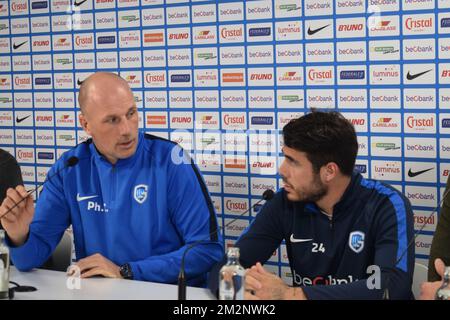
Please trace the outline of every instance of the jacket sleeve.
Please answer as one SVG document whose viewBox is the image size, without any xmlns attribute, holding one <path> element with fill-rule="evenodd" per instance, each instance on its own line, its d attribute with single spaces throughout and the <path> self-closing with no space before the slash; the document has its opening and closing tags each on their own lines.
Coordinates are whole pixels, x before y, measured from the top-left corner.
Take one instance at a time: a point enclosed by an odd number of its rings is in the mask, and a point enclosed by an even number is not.
<svg viewBox="0 0 450 320">
<path fill-rule="evenodd" d="M 54 172 L 58 172 L 64 166 L 64 162 L 60 161 L 51 168 L 48 173 L 49 178 L 44 184 L 43 189 L 36 204 L 34 218 L 30 225 L 30 229 L 27 241 L 19 247 L 15 247 L 11 246 L 11 257 L 14 264 L 20 271 L 28 271 L 33 268 L 40 267 L 50 256 L 58 244 L 62 237 L 64 232 L 70 224 L 70 212 L 69 207 L 65 199 L 63 184 L 60 173 L 54 175 Z"/>
<path fill-rule="evenodd" d="M 261 210 L 236 242 L 235 246 L 240 248 L 240 263 L 245 268 L 249 268 L 258 262 L 265 263 L 271 257 L 274 252 L 280 245 L 284 237 L 283 225 L 279 217 L 280 213 L 277 209 L 280 205 L 281 194 L 279 193 L 271 200 L 265 203 Z M 208 285 L 213 294 L 218 295 L 219 272 L 221 267 L 228 261 L 225 255 L 220 262 L 215 265 L 210 274 Z"/>
<path fill-rule="evenodd" d="M 429 262 L 428 277 L 428 281 L 440 281 L 441 277 L 437 273 L 435 269 L 434 263 L 435 259 L 439 258 L 442 259 L 447 266 L 450 265 L 450 191 L 444 199 L 436 229 L 432 242 L 430 253 Z M 450 188 L 450 179 L 448 179 L 446 189 L 446 193 Z"/>
<path fill-rule="evenodd" d="M 212 267 L 223 256 L 223 246 L 214 208 L 206 186 L 198 169 L 189 157 L 185 155 L 185 161 L 180 164 L 174 164 L 169 160 L 170 164 L 168 170 L 168 196 L 169 202 L 168 207 L 172 222 L 175 226 L 184 244 L 178 250 L 157 256 L 152 256 L 140 261 L 135 261 L 130 263 L 135 279 L 169 283 L 176 283 L 180 269 L 182 258 L 185 253 L 185 275 L 189 285 L 201 286 L 205 284 L 206 275 Z M 202 282 L 197 282 L 199 277 L 203 277 Z M 200 242 L 197 246 L 195 242 Z"/>
<path fill-rule="evenodd" d="M 321 285 L 302 288 L 308 299 L 381 299 L 386 292 L 389 299 L 412 299 L 411 291 L 414 263 L 414 255 L 415 249 L 414 245 L 410 245 L 413 237 L 413 214 L 409 201 L 395 191 L 389 195 L 388 199 L 375 208 L 378 219 L 374 221 L 374 227 L 376 231 L 374 242 L 374 264 L 371 269 L 367 270 L 367 277 L 347 284 L 329 285 L 330 286 Z"/>
</svg>

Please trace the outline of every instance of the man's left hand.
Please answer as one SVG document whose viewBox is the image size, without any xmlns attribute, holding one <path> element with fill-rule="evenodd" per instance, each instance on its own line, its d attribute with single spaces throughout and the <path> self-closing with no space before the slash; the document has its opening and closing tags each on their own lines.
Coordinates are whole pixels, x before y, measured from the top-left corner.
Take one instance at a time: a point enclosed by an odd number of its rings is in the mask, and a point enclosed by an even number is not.
<svg viewBox="0 0 450 320">
<path fill-rule="evenodd" d="M 112 278 L 123 278 L 120 274 L 119 268 L 120 267 L 98 253 L 80 260 L 74 265 L 80 269 L 81 278 L 87 278 L 100 275 L 105 277 Z M 68 275 L 72 275 L 75 271 L 74 268 L 69 268 Z"/>
</svg>

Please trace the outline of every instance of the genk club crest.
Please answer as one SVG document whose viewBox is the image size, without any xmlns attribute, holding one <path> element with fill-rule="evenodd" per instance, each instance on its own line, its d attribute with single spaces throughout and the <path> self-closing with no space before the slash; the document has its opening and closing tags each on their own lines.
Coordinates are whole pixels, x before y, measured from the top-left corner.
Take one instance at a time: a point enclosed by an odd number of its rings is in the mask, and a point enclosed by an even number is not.
<svg viewBox="0 0 450 320">
<path fill-rule="evenodd" d="M 143 184 L 139 184 L 141 185 L 136 185 L 134 189 L 134 199 L 140 204 L 141 204 L 147 199 L 148 191 L 148 186 Z"/>
<path fill-rule="evenodd" d="M 354 231 L 350 233 L 349 238 L 349 246 L 355 253 L 359 253 L 363 250 L 364 246 L 364 243 L 365 235 L 363 232 L 359 231 Z"/>
</svg>

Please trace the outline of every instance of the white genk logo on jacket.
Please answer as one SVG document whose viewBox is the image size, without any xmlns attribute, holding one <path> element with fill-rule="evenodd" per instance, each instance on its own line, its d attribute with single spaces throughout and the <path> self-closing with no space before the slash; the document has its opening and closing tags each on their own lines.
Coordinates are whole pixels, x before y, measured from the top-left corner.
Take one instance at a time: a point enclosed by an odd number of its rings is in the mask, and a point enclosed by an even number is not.
<svg viewBox="0 0 450 320">
<path fill-rule="evenodd" d="M 359 253 L 363 250 L 364 246 L 364 243 L 365 235 L 363 232 L 359 231 L 354 231 L 350 233 L 349 238 L 349 246 L 355 253 Z"/>
<path fill-rule="evenodd" d="M 141 204 L 146 200 L 148 192 L 148 186 L 143 184 L 141 184 L 134 187 L 134 199 L 140 204 Z"/>
</svg>

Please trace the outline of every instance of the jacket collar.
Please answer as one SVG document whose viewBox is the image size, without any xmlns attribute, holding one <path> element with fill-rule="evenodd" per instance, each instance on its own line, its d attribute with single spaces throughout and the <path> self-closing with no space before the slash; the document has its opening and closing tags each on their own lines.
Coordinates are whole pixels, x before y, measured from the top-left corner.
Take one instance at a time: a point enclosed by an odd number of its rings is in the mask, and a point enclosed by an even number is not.
<svg viewBox="0 0 450 320">
<path fill-rule="evenodd" d="M 349 207 L 355 205 L 356 198 L 358 194 L 358 186 L 360 186 L 362 177 L 360 173 L 354 172 L 351 177 L 350 182 L 341 198 L 335 205 L 333 209 L 333 220 L 340 216 L 345 214 L 346 212 L 350 212 L 350 210 L 345 210 Z M 305 211 L 308 211 L 317 213 L 321 212 L 320 208 L 313 202 L 305 202 Z"/>
</svg>

